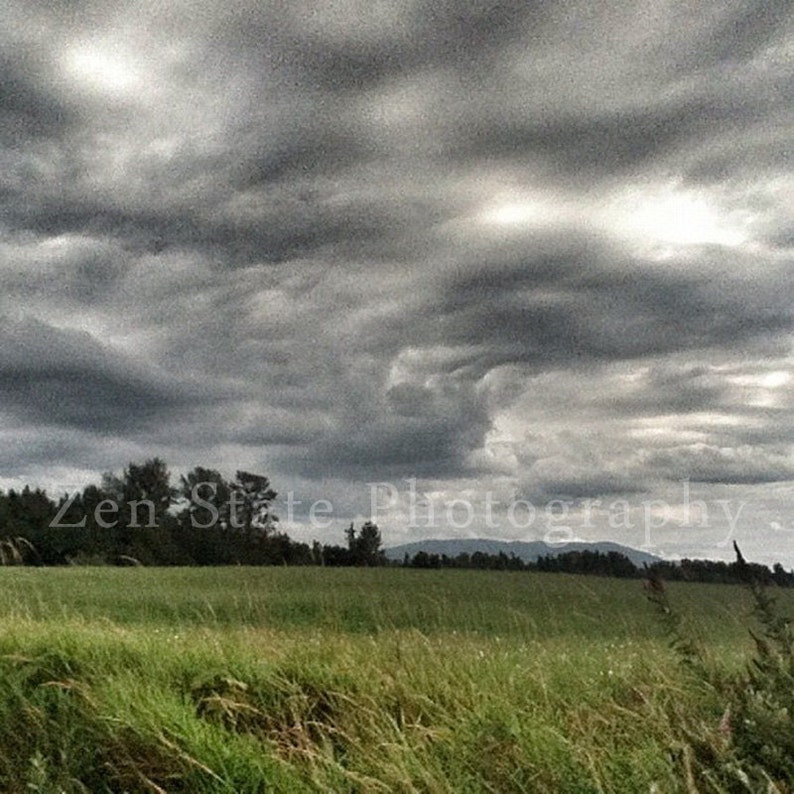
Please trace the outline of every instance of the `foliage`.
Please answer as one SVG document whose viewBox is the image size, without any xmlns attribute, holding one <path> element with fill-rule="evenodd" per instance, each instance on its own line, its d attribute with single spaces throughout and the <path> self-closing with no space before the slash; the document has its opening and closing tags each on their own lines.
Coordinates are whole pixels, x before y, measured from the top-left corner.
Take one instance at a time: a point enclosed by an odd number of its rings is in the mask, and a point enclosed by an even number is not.
<svg viewBox="0 0 794 794">
<path fill-rule="evenodd" d="M 385 565 L 385 556 L 381 547 L 382 543 L 381 534 L 377 526 L 372 521 L 367 521 L 362 526 L 358 534 L 356 532 L 352 522 L 347 532 L 348 550 L 350 554 L 350 560 L 353 565 L 366 566 Z"/>
<path fill-rule="evenodd" d="M 704 652 L 684 630 L 681 618 L 671 607 L 663 583 L 657 578 L 650 578 L 646 586 L 649 599 L 654 603 L 666 626 L 674 647 L 683 663 L 698 677 L 704 689 L 726 704 L 722 718 L 711 726 L 694 723 L 691 714 L 679 715 L 677 730 L 685 752 L 681 757 L 685 762 L 683 771 L 691 778 L 695 790 L 722 792 L 790 792 L 794 783 L 794 636 L 790 618 L 780 613 L 776 598 L 770 594 L 764 582 L 769 578 L 763 573 L 759 582 L 758 568 L 745 562 L 738 545 L 734 544 L 736 554 L 735 571 L 745 582 L 753 601 L 752 611 L 760 627 L 758 631 L 750 629 L 755 651 L 743 671 L 736 672 L 708 664 Z"/>
<path fill-rule="evenodd" d="M 274 530 L 274 526 L 278 519 L 271 513 L 271 505 L 277 494 L 271 488 L 267 477 L 242 471 L 237 471 L 236 479 L 230 486 L 232 496 L 236 495 L 238 499 L 231 501 L 232 508 L 229 517 L 230 528 L 241 530 L 249 540 L 254 534 L 265 537 Z"/>
</svg>

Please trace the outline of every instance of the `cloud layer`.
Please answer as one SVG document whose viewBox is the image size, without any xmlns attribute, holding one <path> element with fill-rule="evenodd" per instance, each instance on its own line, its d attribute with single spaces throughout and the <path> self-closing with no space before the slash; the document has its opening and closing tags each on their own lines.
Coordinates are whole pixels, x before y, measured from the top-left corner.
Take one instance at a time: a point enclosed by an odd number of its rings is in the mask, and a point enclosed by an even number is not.
<svg viewBox="0 0 794 794">
<path fill-rule="evenodd" d="M 279 491 L 339 498 L 345 517 L 368 509 L 366 482 L 414 478 L 439 497 L 498 492 L 505 499 L 569 499 L 577 512 L 586 498 L 681 499 L 673 486 L 686 478 L 702 499 L 747 500 L 759 508 L 736 529 L 753 551 L 794 563 L 794 542 L 771 523 L 784 521 L 794 472 L 791 358 L 794 227 L 791 168 L 794 14 L 790 2 L 706 2 L 691 10 L 661 0 L 604 7 L 589 3 L 463 2 L 349 2 L 340 3 L 77 3 L 64 6 L 10 2 L 0 61 L 0 415 L 4 421 L 0 482 L 38 481 L 62 491 L 139 456 L 162 454 L 179 470 L 199 464 L 266 471 Z M 681 535 L 679 529 L 660 532 L 666 551 L 722 555 L 709 533 Z M 411 534 L 397 508 L 382 521 L 388 538 Z M 616 536 L 604 515 L 592 534 Z M 473 534 L 511 534 L 479 525 Z"/>
</svg>

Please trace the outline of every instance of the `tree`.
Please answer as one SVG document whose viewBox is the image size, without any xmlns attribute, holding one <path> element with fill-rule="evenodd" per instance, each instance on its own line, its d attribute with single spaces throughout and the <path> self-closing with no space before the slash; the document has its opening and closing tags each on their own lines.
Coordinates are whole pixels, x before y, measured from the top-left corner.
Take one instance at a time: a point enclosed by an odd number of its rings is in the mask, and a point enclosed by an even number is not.
<svg viewBox="0 0 794 794">
<path fill-rule="evenodd" d="M 120 478 L 110 473 L 103 475 L 102 489 L 107 498 L 115 502 L 118 507 L 118 522 L 120 526 L 136 528 L 141 525 L 152 527 L 160 526 L 169 509 L 173 504 L 178 493 L 170 484 L 170 473 L 165 462 L 156 457 L 139 464 L 130 463 Z"/>
<path fill-rule="evenodd" d="M 385 555 L 381 548 L 381 534 L 376 524 L 368 520 L 362 526 L 358 536 L 352 523 L 346 532 L 348 543 L 348 548 L 354 565 L 365 566 L 381 565 L 385 563 Z"/>
<path fill-rule="evenodd" d="M 119 478 L 111 473 L 104 475 L 102 485 L 103 497 L 110 502 L 106 515 L 101 519 L 108 524 L 114 540 L 114 550 L 117 561 L 121 557 L 130 557 L 147 564 L 168 564 L 182 561 L 172 541 L 173 517 L 168 514 L 178 493 L 170 484 L 170 473 L 165 462 L 156 457 L 139 464 L 130 463 Z"/>
<path fill-rule="evenodd" d="M 6 495 L 0 494 L 0 526 L 7 552 L 17 547 L 24 548 L 25 554 L 19 554 L 19 561 L 49 564 L 58 564 L 62 562 L 64 553 L 60 537 L 48 526 L 55 515 L 56 506 L 39 487 L 34 490 L 26 485 L 20 493 L 11 488 Z"/>
<path fill-rule="evenodd" d="M 232 487 L 217 470 L 204 468 L 199 466 L 180 478 L 180 494 L 187 502 L 188 517 L 192 527 L 202 529 L 227 529 L 229 524 Z"/>
<path fill-rule="evenodd" d="M 231 564 L 240 561 L 241 553 L 232 539 L 229 529 L 231 486 L 218 471 L 198 466 L 180 478 L 180 495 L 183 501 L 183 509 L 179 512 L 174 536 L 179 546 L 193 563 L 201 565 Z"/>
<path fill-rule="evenodd" d="M 197 467 L 181 478 L 181 495 L 187 504 L 179 515 L 178 539 L 181 547 L 199 564 L 272 564 L 290 561 L 294 555 L 300 556 L 287 536 L 275 532 L 278 519 L 272 512 L 272 504 L 277 494 L 271 487 L 268 477 L 244 471 L 237 471 L 235 480 L 229 483 L 217 470 Z"/>
<path fill-rule="evenodd" d="M 271 512 L 271 506 L 278 493 L 270 488 L 270 483 L 267 477 L 237 470 L 235 482 L 231 484 L 232 498 L 230 508 L 230 524 L 233 528 L 242 530 L 245 537 L 250 538 L 255 534 L 265 537 L 274 530 L 278 518 Z"/>
</svg>

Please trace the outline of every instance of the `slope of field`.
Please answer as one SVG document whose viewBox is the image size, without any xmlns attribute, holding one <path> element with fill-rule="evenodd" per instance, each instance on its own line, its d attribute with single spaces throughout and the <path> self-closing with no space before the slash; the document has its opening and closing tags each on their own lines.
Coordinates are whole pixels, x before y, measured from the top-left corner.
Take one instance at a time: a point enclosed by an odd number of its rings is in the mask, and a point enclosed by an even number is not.
<svg viewBox="0 0 794 794">
<path fill-rule="evenodd" d="M 681 764 L 680 713 L 686 709 L 698 731 L 717 734 L 724 704 L 681 669 L 637 582 L 545 574 L 387 569 L 72 569 L 0 569 L 0 791 L 117 792 L 122 791 L 249 792 L 350 791 L 373 792 L 555 792 L 686 791 Z M 747 631 L 748 595 L 736 587 L 680 584 L 669 589 L 691 631 L 705 643 L 712 658 L 728 668 L 740 666 L 749 648 Z"/>
</svg>

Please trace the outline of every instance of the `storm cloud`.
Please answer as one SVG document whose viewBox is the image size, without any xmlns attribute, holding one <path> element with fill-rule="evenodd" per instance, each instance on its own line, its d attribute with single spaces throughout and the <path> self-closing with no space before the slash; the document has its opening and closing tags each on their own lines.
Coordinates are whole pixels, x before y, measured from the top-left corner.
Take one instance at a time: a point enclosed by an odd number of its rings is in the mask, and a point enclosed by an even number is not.
<svg viewBox="0 0 794 794">
<path fill-rule="evenodd" d="M 336 532 L 357 513 L 367 517 L 369 482 L 414 480 L 438 498 L 567 499 L 576 512 L 587 499 L 680 500 L 675 484 L 686 480 L 700 500 L 732 499 L 758 505 L 739 528 L 746 552 L 794 563 L 794 541 L 779 529 L 794 478 L 792 371 L 794 228 L 791 173 L 794 11 L 787 2 L 704 2 L 690 8 L 661 0 L 627 4 L 494 2 L 190 3 L 12 3 L 0 39 L 0 410 L 3 423 L 0 485 L 30 481 L 56 491 L 77 487 L 138 457 L 163 455 L 177 472 L 199 465 L 267 472 L 277 489 L 344 503 Z M 709 533 L 683 538 L 678 528 L 660 536 L 665 553 L 724 554 Z M 387 539 L 416 538 L 397 506 L 381 523 Z M 619 537 L 596 511 L 591 538 Z M 515 538 L 515 530 L 481 525 L 469 532 Z"/>
</svg>

